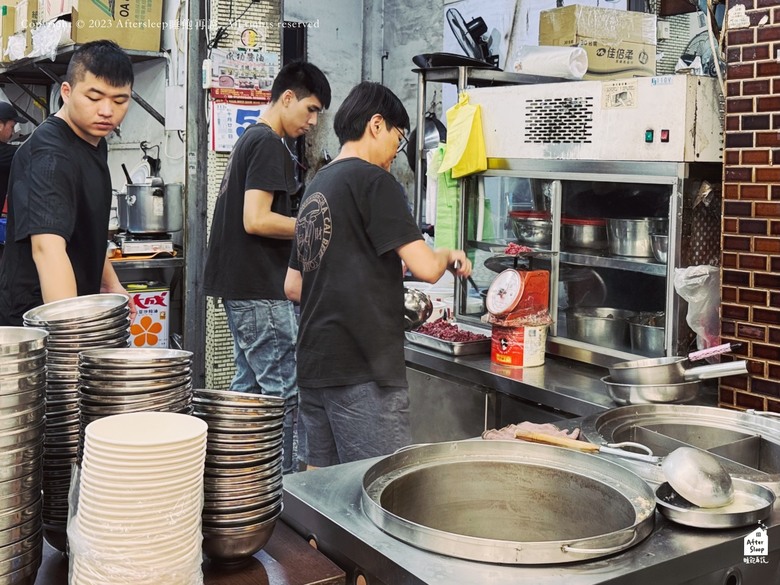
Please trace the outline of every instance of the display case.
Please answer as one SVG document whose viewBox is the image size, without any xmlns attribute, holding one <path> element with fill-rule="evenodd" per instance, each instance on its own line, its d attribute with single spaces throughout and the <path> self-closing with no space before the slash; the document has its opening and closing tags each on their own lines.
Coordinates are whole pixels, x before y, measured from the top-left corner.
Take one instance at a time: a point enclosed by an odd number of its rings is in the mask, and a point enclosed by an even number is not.
<svg viewBox="0 0 780 585">
<path fill-rule="evenodd" d="M 473 277 L 480 291 L 460 284 L 455 317 L 465 322 L 482 323 L 484 293 L 498 273 L 511 268 L 550 270 L 550 311 L 553 321 L 549 331 L 547 352 L 602 365 L 639 356 L 679 355 L 690 350 L 693 336 L 685 320 L 686 305 L 674 289 L 675 268 L 717 261 L 719 206 L 693 205 L 699 195 L 711 189 L 716 198 L 721 169 L 719 164 L 529 161 L 492 159 L 489 171 L 464 180 L 463 233 L 464 248 L 476 266 Z M 659 251 L 649 247 L 654 235 L 667 236 L 666 262 Z M 509 243 L 517 243 L 531 251 L 517 255 L 504 253 Z"/>
<path fill-rule="evenodd" d="M 483 323 L 485 293 L 498 273 L 513 268 L 550 271 L 550 325 L 546 352 L 605 366 L 621 360 L 685 354 L 694 348 L 695 336 L 686 322 L 687 306 L 674 287 L 676 269 L 719 263 L 722 126 L 715 80 L 667 76 L 654 78 L 471 90 L 469 100 L 482 106 L 489 170 L 464 179 L 461 184 L 460 241 L 474 264 L 474 286 L 457 282 L 455 314 L 460 322 Z M 504 253 L 509 243 L 516 243 L 528 250 L 518 255 Z"/>
</svg>

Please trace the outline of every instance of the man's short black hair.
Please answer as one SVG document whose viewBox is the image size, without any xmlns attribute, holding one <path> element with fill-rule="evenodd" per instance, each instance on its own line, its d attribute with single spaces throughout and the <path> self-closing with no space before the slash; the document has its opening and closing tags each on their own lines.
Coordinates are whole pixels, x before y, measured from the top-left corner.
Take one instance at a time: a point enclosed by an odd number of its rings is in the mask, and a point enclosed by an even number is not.
<svg viewBox="0 0 780 585">
<path fill-rule="evenodd" d="M 388 129 L 395 127 L 401 129 L 408 130 L 410 125 L 409 117 L 400 99 L 389 89 L 379 83 L 366 81 L 354 86 L 337 111 L 334 121 L 334 130 L 341 145 L 351 141 L 357 141 L 363 136 L 368 122 L 376 114 L 380 114 L 384 119 Z"/>
<path fill-rule="evenodd" d="M 293 61 L 282 68 L 277 75 L 272 85 L 271 92 L 271 101 L 276 102 L 286 90 L 291 90 L 299 100 L 311 96 L 315 96 L 326 110 L 330 106 L 331 98 L 331 90 L 329 82 L 322 71 L 313 64 L 302 61 Z"/>
<path fill-rule="evenodd" d="M 120 87 L 134 84 L 134 75 L 132 63 L 129 57 L 115 42 L 108 40 L 97 40 L 85 44 L 76 49 L 68 65 L 65 80 L 72 86 L 83 80 L 88 72 L 101 79 L 113 87 Z"/>
</svg>

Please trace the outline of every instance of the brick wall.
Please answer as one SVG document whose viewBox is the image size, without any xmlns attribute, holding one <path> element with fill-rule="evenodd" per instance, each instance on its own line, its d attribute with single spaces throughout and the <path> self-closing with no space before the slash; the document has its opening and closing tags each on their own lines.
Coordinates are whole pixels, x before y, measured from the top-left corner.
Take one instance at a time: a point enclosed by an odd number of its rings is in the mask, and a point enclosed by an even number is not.
<svg viewBox="0 0 780 585">
<path fill-rule="evenodd" d="M 730 25 L 726 35 L 726 124 L 722 237 L 722 341 L 739 341 L 744 345 L 736 354 L 749 360 L 750 376 L 737 376 L 720 380 L 720 406 L 780 411 L 780 64 L 777 59 L 780 48 L 780 6 L 777 0 L 727 0 L 727 10 L 743 5 L 750 24 L 738 27 Z"/>
</svg>

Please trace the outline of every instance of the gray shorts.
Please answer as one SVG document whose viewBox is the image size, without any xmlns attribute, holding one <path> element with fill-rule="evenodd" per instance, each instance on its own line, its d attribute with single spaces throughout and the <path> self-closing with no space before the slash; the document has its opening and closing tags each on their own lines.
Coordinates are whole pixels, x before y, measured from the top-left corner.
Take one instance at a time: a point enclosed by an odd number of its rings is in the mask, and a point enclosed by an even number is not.
<svg viewBox="0 0 780 585">
<path fill-rule="evenodd" d="M 372 382 L 357 385 L 321 388 L 299 388 L 299 415 L 302 419 L 307 439 L 306 463 L 317 468 L 389 454 L 404 446 L 411 444 L 409 416 L 409 398 L 408 387 L 381 387 Z"/>
</svg>

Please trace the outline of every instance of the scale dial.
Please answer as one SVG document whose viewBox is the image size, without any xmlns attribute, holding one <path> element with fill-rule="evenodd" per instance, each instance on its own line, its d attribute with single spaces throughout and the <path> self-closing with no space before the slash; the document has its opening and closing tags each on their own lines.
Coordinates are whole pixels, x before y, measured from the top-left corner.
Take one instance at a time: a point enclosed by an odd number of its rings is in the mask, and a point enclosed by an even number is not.
<svg viewBox="0 0 780 585">
<path fill-rule="evenodd" d="M 509 269 L 500 273 L 489 287 L 486 298 L 486 308 L 491 314 L 498 315 L 504 315 L 510 313 L 518 303 L 522 296 L 524 285 L 520 274 L 517 270 Z"/>
</svg>

